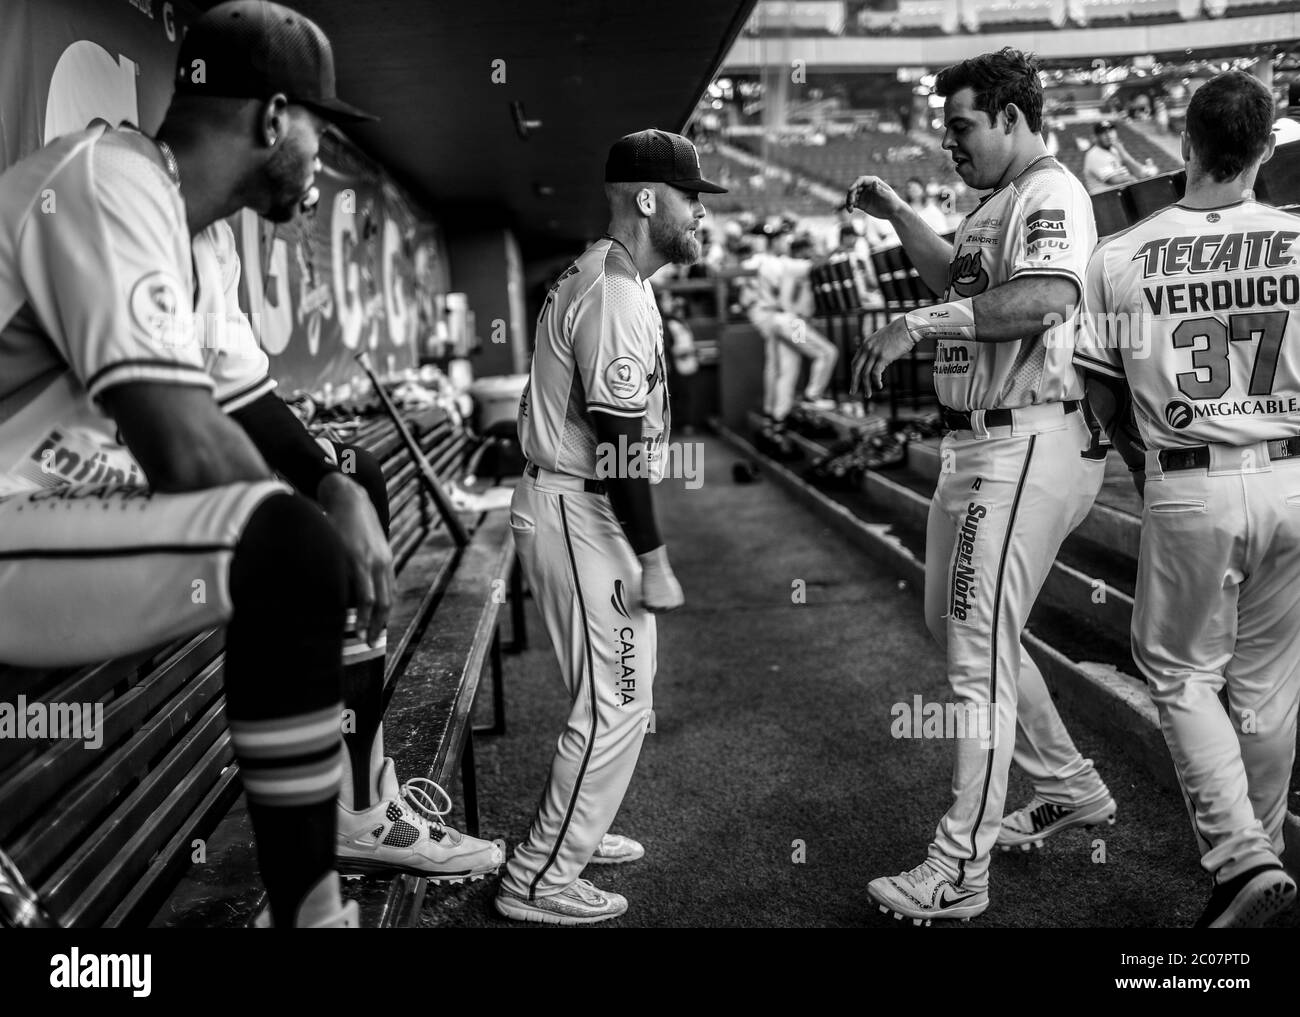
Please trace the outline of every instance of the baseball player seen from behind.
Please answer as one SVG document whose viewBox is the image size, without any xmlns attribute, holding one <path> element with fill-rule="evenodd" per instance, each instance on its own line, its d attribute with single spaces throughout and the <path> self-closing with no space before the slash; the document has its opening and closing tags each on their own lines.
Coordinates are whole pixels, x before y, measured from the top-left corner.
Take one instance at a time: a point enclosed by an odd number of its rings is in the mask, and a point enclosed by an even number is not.
<svg viewBox="0 0 1300 1017">
<path fill-rule="evenodd" d="M 956 701 L 988 721 L 957 739 L 952 801 L 921 864 L 897 876 L 874 879 L 867 890 L 882 910 L 923 924 L 934 918 L 969 919 L 988 908 L 988 866 L 993 846 L 1028 848 L 1069 827 L 1113 822 L 1117 808 L 1104 782 L 1071 742 L 1035 663 L 1021 642 L 1022 630 L 1061 542 L 1086 515 L 1101 484 L 1103 467 L 1081 408 L 1082 382 L 1071 361 L 1073 317 L 1096 232 L 1090 203 L 1080 183 L 1047 152 L 1040 132 L 1042 90 L 1035 62 L 1017 51 L 1006 49 L 962 62 L 939 73 L 936 88 L 945 99 L 945 147 L 968 187 L 993 190 L 962 222 L 950 247 L 879 177 L 860 177 L 849 190 L 849 204 L 893 221 L 907 252 L 928 284 L 948 301 L 912 312 L 862 340 L 851 372 L 855 387 L 881 386 L 883 370 L 924 338 L 937 339 L 935 382 L 947 432 L 941 447 L 942 471 L 931 503 L 926 542 L 925 620 L 946 651 L 949 682 Z M 1012 759 L 1030 775 L 1035 793 L 1027 805 L 1003 819 L 1007 779 Z"/>
<path fill-rule="evenodd" d="M 511 501 L 511 522 L 523 571 L 545 620 L 573 704 L 535 817 L 526 838 L 508 863 L 495 904 L 500 913 L 514 919 L 570 925 L 604 921 L 625 913 L 628 901 L 579 877 L 588 863 L 618 863 L 643 856 L 641 844 L 608 832 L 632 776 L 651 714 L 656 658 L 655 613 L 677 609 L 684 601 L 655 520 L 650 485 L 661 478 L 670 425 L 661 318 L 648 278 L 666 263 L 691 264 L 701 256 L 696 230 L 704 214 L 699 192 L 723 193 L 725 189 L 702 179 L 695 147 L 678 135 L 651 129 L 626 136 L 610 147 L 605 176 L 611 219 L 607 235 L 587 249 L 553 284 L 539 315 L 529 380 L 520 404 L 518 430 L 528 465 Z M 617 469 L 597 469 L 612 459 Z"/>
<path fill-rule="evenodd" d="M 1086 328 L 1075 358 L 1089 372 L 1088 395 L 1145 495 L 1132 631 L 1133 655 L 1147 682 L 1191 812 L 1203 868 L 1213 876 L 1212 892 L 1197 927 L 1257 926 L 1294 903 L 1297 883 L 1279 866 L 1284 844 L 1300 695 L 1300 312 L 1300 218 L 1255 201 L 1251 193 L 1259 166 L 1273 154 L 1272 100 L 1267 88 L 1247 74 L 1234 70 L 1207 81 L 1190 100 L 1182 146 L 1188 182 L 1183 199 L 1102 243 L 1087 266 L 1083 320 Z M 1149 326 L 1135 340 L 1134 320 Z"/>
<path fill-rule="evenodd" d="M 274 394 L 266 358 L 236 300 L 241 268 L 226 217 L 246 206 L 275 222 L 287 222 L 313 200 L 320 142 L 328 123 L 368 118 L 336 98 L 330 44 L 317 25 L 281 5 L 245 1 L 216 5 L 191 26 L 179 51 L 177 90 L 156 139 L 102 122 L 55 140 L 0 176 L 0 261 L 6 321 L 0 355 L 0 660 L 24 666 L 73 666 L 144 650 L 192 632 L 227 625 L 224 682 L 227 715 L 270 906 L 261 924 L 339 928 L 357 924 L 357 904 L 340 899 L 337 856 L 357 871 L 402 869 L 435 878 L 487 875 L 503 861 L 499 848 L 425 820 L 404 804 L 380 737 L 385 626 L 394 588 L 382 471 L 359 449 L 349 477 Z M 342 737 L 341 706 L 353 710 L 352 734 Z M 57 212 L 41 214 L 41 195 L 58 196 Z M 208 70 L 201 81 L 185 73 L 199 64 Z M 362 821 L 370 841 L 348 829 Z"/>
</svg>

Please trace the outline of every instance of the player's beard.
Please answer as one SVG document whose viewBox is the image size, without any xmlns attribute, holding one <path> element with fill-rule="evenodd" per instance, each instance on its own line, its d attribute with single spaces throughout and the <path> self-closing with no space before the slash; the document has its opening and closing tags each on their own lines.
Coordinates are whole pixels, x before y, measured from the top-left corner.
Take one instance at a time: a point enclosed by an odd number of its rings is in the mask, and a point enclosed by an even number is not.
<svg viewBox="0 0 1300 1017">
<path fill-rule="evenodd" d="M 694 224 L 694 220 L 682 228 L 675 228 L 666 216 L 656 215 L 650 220 L 650 240 L 655 250 L 673 264 L 691 265 L 700 258 L 702 251 L 701 245 L 691 228 Z"/>
<path fill-rule="evenodd" d="M 310 192 L 308 183 L 312 176 L 311 161 L 305 159 L 289 145 L 285 144 L 275 151 L 266 165 L 266 175 L 271 195 L 271 203 L 263 217 L 274 223 L 288 223 L 299 213 Z"/>
</svg>

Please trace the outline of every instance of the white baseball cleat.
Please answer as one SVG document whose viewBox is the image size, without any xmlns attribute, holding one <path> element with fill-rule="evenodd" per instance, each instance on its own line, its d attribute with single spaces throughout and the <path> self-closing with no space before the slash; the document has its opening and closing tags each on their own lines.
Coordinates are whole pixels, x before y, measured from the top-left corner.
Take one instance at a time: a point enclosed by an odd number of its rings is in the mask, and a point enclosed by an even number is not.
<svg viewBox="0 0 1300 1017">
<path fill-rule="evenodd" d="M 1115 824 L 1117 807 L 1113 797 L 1108 794 L 1098 801 L 1073 808 L 1046 801 L 1035 794 L 1026 805 L 1003 817 L 997 839 L 997 846 L 1006 852 L 1016 848 L 1025 851 L 1042 847 L 1046 838 L 1067 829 L 1078 827 L 1090 827 Z"/>
<path fill-rule="evenodd" d="M 619 864 L 638 860 L 644 856 L 645 852 L 643 845 L 628 836 L 607 833 L 602 838 L 590 860 L 590 864 Z"/>
<path fill-rule="evenodd" d="M 356 812 L 338 806 L 338 870 L 341 874 L 404 873 L 443 883 L 459 883 L 478 880 L 496 872 L 504 862 L 504 852 L 498 844 L 463 834 L 441 821 L 451 811 L 451 799 L 436 782 L 422 778 L 410 778 L 399 788 L 392 759 L 386 757 L 381 775 L 381 800 L 369 809 Z"/>
<path fill-rule="evenodd" d="M 967 921 L 981 914 L 989 907 L 988 889 L 974 890 L 957 887 L 950 878 L 944 875 L 928 859 L 912 870 L 890 877 L 879 877 L 868 884 L 868 893 L 882 913 L 890 914 L 897 920 L 910 919 L 915 926 L 929 926 L 934 919 Z"/>
<path fill-rule="evenodd" d="M 559 893 L 530 900 L 503 887 L 499 888 L 495 901 L 496 910 L 503 916 L 517 920 L 562 925 L 576 925 L 591 924 L 619 917 L 627 911 L 628 905 L 626 898 L 619 894 L 597 889 L 589 880 L 579 879 Z"/>
</svg>

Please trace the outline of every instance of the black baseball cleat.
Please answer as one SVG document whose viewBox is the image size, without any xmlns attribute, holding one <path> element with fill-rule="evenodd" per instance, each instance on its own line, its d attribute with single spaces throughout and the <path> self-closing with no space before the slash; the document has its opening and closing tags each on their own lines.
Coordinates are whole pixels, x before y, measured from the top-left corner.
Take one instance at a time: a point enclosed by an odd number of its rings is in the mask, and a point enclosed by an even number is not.
<svg viewBox="0 0 1300 1017">
<path fill-rule="evenodd" d="M 1269 919 L 1288 910 L 1295 902 L 1297 890 L 1296 884 L 1280 865 L 1265 865 L 1256 867 L 1222 884 L 1216 884 L 1206 907 L 1194 928 L 1261 928 Z"/>
<path fill-rule="evenodd" d="M 35 892 L 28 884 L 17 868 L 4 853 L 0 851 L 0 927 L 15 928 L 59 928 L 59 923 L 46 909 Z"/>
</svg>

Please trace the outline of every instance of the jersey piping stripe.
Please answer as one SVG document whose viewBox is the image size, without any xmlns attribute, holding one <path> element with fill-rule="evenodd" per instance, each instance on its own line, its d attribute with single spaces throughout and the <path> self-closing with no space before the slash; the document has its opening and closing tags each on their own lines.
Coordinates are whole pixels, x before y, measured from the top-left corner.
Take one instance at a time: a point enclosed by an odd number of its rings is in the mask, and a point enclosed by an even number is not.
<svg viewBox="0 0 1300 1017">
<path fill-rule="evenodd" d="M 1015 527 L 1021 497 L 1032 459 L 1037 435 L 1031 433 L 1022 469 L 1017 485 L 1004 534 L 996 581 L 993 588 L 996 591 L 991 624 L 989 699 L 990 724 L 997 725 L 997 702 L 998 638 L 1006 560 Z M 990 745 L 986 750 L 987 760 L 985 777 L 982 789 L 980 806 L 970 832 L 970 861 L 977 857 L 976 836 L 984 818 L 996 751 L 997 732 L 994 728 Z M 964 881 L 966 858 L 959 862 L 958 886 Z"/>
<path fill-rule="evenodd" d="M 588 401 L 587 406 L 589 410 L 594 410 L 630 416 L 642 416 L 646 411 L 647 407 L 643 405 L 640 407 L 631 407 L 621 406 L 600 401 Z"/>
<path fill-rule="evenodd" d="M 85 386 L 88 391 L 95 389 L 107 375 L 119 370 L 138 368 L 159 369 L 178 372 L 183 375 L 193 375 L 202 380 L 197 382 L 211 386 L 213 382 L 210 376 L 203 368 L 163 359 L 137 359 L 121 360 L 100 369 L 86 381 Z"/>
<path fill-rule="evenodd" d="M 591 632 L 574 551 L 571 539 L 564 496 L 560 495 L 558 499 L 566 546 L 583 624 L 584 651 L 586 658 L 591 724 L 586 747 L 563 820 L 550 855 L 529 886 L 529 900 L 535 900 L 537 886 L 555 862 L 568 830 L 594 746 L 597 733 L 597 710 L 593 654 L 591 644 Z"/>
<path fill-rule="evenodd" d="M 1114 377 L 1121 378 L 1125 376 L 1122 370 L 1109 363 L 1094 358 L 1077 350 L 1072 357 L 1076 363 L 1081 363 L 1085 368 Z"/>
<path fill-rule="evenodd" d="M 135 545 L 126 547 L 65 549 L 57 548 L 38 548 L 0 551 L 0 560 L 45 559 L 57 560 L 62 559 L 130 557 L 143 555 L 162 554 L 180 555 L 233 552 L 235 544 L 206 543 L 190 545 L 177 544 Z"/>
<path fill-rule="evenodd" d="M 220 407 L 228 411 L 238 409 L 276 387 L 271 377 L 266 376 L 231 394 L 217 400 Z"/>
</svg>

